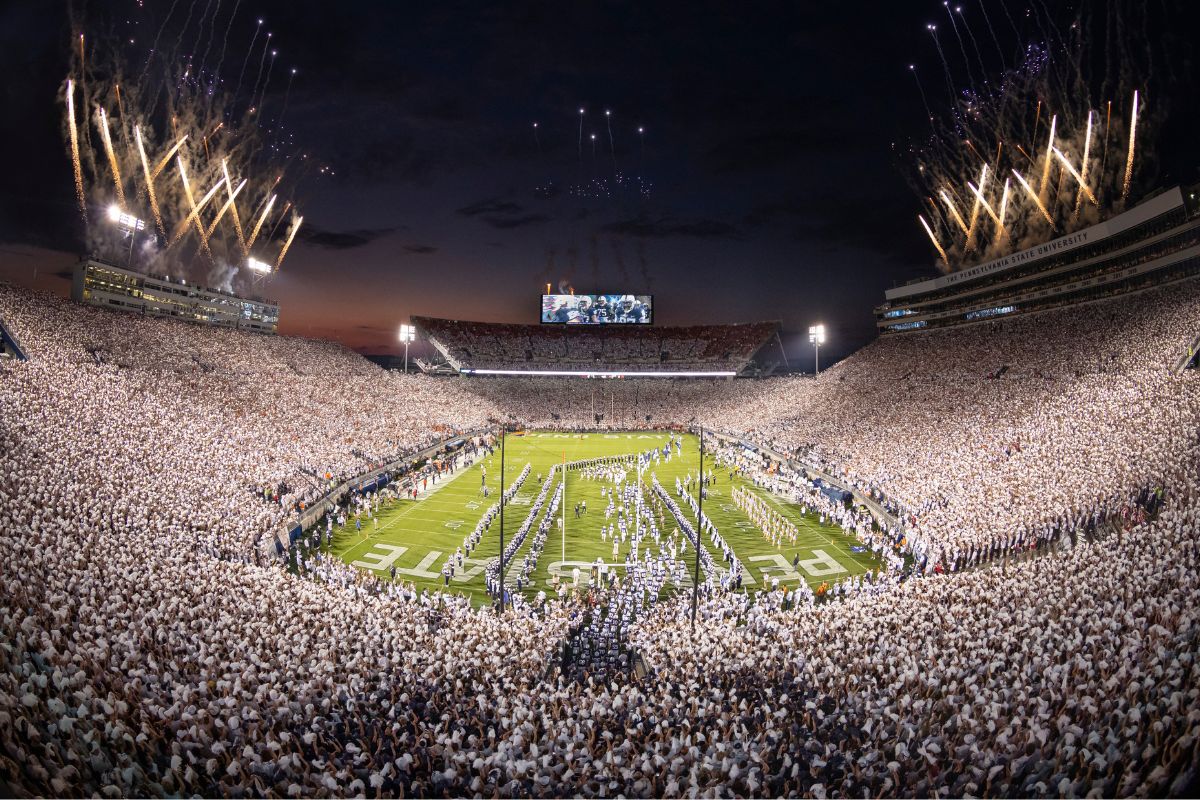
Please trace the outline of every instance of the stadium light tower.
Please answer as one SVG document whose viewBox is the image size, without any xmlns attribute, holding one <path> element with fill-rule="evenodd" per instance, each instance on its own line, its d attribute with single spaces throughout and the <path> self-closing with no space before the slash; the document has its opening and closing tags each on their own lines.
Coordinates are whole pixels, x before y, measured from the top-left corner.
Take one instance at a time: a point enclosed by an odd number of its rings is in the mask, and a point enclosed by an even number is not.
<svg viewBox="0 0 1200 800">
<path fill-rule="evenodd" d="M 819 346 L 825 342 L 825 326 L 822 324 L 809 327 L 809 340 L 814 346 L 814 358 L 815 374 L 819 374 Z"/>
<path fill-rule="evenodd" d="M 401 324 L 399 334 L 399 340 L 404 344 L 405 350 L 405 366 L 404 370 L 407 375 L 408 369 L 408 351 L 409 343 L 415 341 L 416 332 L 415 327 L 409 324 Z"/>
<path fill-rule="evenodd" d="M 125 212 L 118 205 L 114 204 L 108 207 L 107 212 L 108 219 L 117 226 L 124 235 L 130 237 L 130 242 L 127 260 L 127 268 L 131 267 L 134 243 L 139 232 L 145 230 L 145 221 Z"/>
</svg>

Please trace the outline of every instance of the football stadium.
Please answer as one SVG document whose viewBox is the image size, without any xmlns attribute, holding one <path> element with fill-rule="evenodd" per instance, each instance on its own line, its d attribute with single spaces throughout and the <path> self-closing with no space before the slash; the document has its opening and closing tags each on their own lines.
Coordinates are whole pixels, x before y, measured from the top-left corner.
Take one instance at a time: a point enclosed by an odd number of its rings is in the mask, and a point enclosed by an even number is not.
<svg viewBox="0 0 1200 800">
<path fill-rule="evenodd" d="M 571 104 L 562 143 L 544 117 L 521 130 L 532 160 L 562 150 L 566 189 L 547 178 L 525 198 L 447 204 L 453 240 L 482 242 L 427 271 L 434 289 L 361 265 L 392 236 L 409 259 L 440 257 L 408 226 L 323 228 L 353 192 L 378 212 L 388 179 L 435 206 L 436 170 L 392 174 L 376 141 L 358 173 L 350 142 L 375 130 L 337 105 L 412 91 L 507 22 L 486 18 L 461 42 L 442 41 L 444 16 L 423 17 L 441 67 L 352 89 L 284 66 L 285 46 L 313 55 L 322 37 L 382 61 L 365 16 L 397 9 L 347 9 L 348 27 L 301 7 L 266 24 L 249 5 L 186 1 L 71 9 L 69 45 L 52 50 L 57 94 L 35 100 L 61 118 L 59 215 L 80 241 L 60 274 L 3 272 L 0 301 L 0 794 L 17 797 L 1188 797 L 1200 790 L 1200 185 L 1157 168 L 1156 135 L 1168 142 L 1169 50 L 1142 52 L 1147 36 L 1171 30 L 1173 5 L 1135 16 L 1131 4 L 931 6 L 926 60 L 911 66 L 918 133 L 903 151 L 912 162 L 913 207 L 877 204 L 847 223 L 856 248 L 884 229 L 887 271 L 905 253 L 884 216 L 917 217 L 911 278 L 882 281 L 865 266 L 756 284 L 744 261 L 833 229 L 802 222 L 761 246 L 746 215 L 732 229 L 667 211 L 671 168 L 651 182 L 644 126 L 614 135 L 613 114 Z M 458 109 L 437 103 L 390 119 L 429 133 L 448 154 L 466 146 Z M 799 320 L 788 307 L 839 281 L 871 287 L 873 301 Z M 670 262 L 673 237 L 696 243 L 714 264 L 686 263 L 690 282 L 654 284 L 652 254 Z M 583 238 L 552 242 L 640 207 L 609 252 Z M 547 269 L 504 263 L 511 241 L 548 249 Z M 510 180 L 471 154 L 445 180 Z M 347 343 L 374 334 L 375 296 L 387 313 L 383 356 Z M 490 44 L 488 87 L 511 79 L 504 42 Z M 682 146 L 677 160 L 721 176 L 735 168 Z M 770 313 L 734 318 L 742 292 Z M 547 281 L 558 257 L 584 277 Z M 740 58 L 755 48 L 722 16 Z M 856 315 L 869 329 L 860 343 L 844 337 Z M 760 220 L 795 213 L 759 205 Z M 538 37 L 557 28 L 533 14 Z"/>
</svg>

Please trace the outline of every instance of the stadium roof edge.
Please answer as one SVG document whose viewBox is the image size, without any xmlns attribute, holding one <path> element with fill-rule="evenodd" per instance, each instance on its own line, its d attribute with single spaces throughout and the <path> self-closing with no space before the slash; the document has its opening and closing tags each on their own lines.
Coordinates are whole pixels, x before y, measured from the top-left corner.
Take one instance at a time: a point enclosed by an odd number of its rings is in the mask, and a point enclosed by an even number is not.
<svg viewBox="0 0 1200 800">
<path fill-rule="evenodd" d="M 1181 186 L 1173 186 L 1133 207 L 1104 221 L 996 259 L 933 278 L 927 279 L 886 290 L 884 294 L 887 302 L 902 300 L 1001 272 L 1011 268 L 1106 239 L 1185 205 Z"/>
</svg>

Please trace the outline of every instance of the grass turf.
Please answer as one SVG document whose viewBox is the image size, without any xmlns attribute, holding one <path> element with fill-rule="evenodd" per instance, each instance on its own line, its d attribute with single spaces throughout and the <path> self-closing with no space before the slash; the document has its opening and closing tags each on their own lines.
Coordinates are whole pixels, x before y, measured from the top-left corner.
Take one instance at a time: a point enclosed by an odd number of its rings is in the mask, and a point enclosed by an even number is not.
<svg viewBox="0 0 1200 800">
<path fill-rule="evenodd" d="M 500 450 L 430 487 L 431 491 L 414 500 L 400 500 L 380 510 L 377 524 L 364 516 L 360 533 L 352 517 L 343 528 L 335 528 L 329 551 L 348 562 L 387 578 L 394 564 L 399 579 L 418 586 L 469 595 L 478 604 L 491 602 L 484 588 L 482 566 L 500 553 L 499 522 L 494 520 L 461 572 L 446 586 L 440 570 L 500 494 Z M 857 542 L 834 524 L 824 523 L 798 506 L 717 468 L 712 457 L 706 455 L 705 470 L 715 470 L 716 481 L 707 494 L 703 508 L 746 568 L 748 590 L 764 589 L 776 578 L 783 587 L 805 580 L 813 587 L 863 573 L 880 566 L 871 553 L 851 551 Z M 640 452 L 667 442 L 668 433 L 648 432 L 585 435 L 535 431 L 506 437 L 505 482 L 510 486 L 528 462 L 532 472 L 505 511 L 506 542 L 516 533 L 540 491 L 539 474 L 544 478 L 555 463 Z M 530 596 L 544 588 L 549 595 L 552 571 L 567 579 L 576 564 L 587 579 L 588 567 L 598 556 L 613 565 L 613 541 L 601 541 L 599 529 L 617 518 L 605 519 L 601 487 L 614 484 L 585 478 L 579 471 L 568 471 L 565 501 L 565 532 L 554 523 L 525 593 Z M 749 488 L 798 527 L 797 543 L 774 547 L 755 524 L 731 502 L 730 493 L 733 486 Z M 696 473 L 699 460 L 697 437 L 684 435 L 683 454 L 652 466 L 644 475 L 647 496 L 652 472 L 689 516 L 691 512 L 675 493 L 675 478 Z M 510 563 L 518 566 L 531 546 L 536 523 Z M 724 565 L 723 554 L 703 537 L 716 564 Z M 481 495 L 481 471 L 485 468 L 490 497 Z M 573 508 L 580 500 L 587 503 L 588 512 L 576 518 Z M 689 549 L 684 555 L 690 583 L 694 553 Z M 664 534 L 674 530 L 677 524 L 666 512 Z M 628 542 L 620 547 L 617 561 L 623 561 L 629 550 Z M 809 564 L 793 569 L 791 563 L 796 556 Z M 651 538 L 642 543 L 658 553 Z"/>
</svg>

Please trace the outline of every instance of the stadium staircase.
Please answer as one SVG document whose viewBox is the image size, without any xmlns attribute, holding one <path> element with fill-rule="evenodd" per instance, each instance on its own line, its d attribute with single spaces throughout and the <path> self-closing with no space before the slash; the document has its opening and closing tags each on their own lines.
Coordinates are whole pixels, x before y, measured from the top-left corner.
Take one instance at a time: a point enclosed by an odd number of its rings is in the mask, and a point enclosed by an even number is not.
<svg viewBox="0 0 1200 800">
<path fill-rule="evenodd" d="M 1197 335 L 1191 342 L 1188 348 L 1180 357 L 1176 363 L 1173 372 L 1175 374 L 1181 374 L 1185 369 L 1192 368 L 1194 369 L 1200 366 L 1200 335 Z"/>
<path fill-rule="evenodd" d="M 0 355 L 12 357 L 25 362 L 28 359 L 19 341 L 9 326 L 5 324 L 4 320 L 0 317 Z"/>
</svg>

